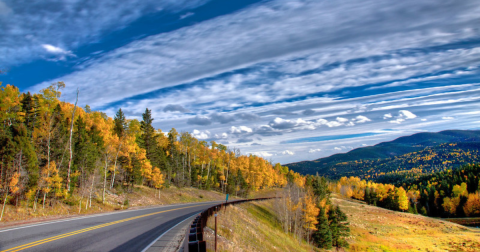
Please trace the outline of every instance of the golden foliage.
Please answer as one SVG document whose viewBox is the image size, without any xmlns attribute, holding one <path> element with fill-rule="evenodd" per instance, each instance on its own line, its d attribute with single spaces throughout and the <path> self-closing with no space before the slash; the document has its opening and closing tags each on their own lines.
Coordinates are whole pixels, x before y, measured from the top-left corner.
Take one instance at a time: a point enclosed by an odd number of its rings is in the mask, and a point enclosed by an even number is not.
<svg viewBox="0 0 480 252">
<path fill-rule="evenodd" d="M 469 193 L 468 198 L 466 203 L 463 208 L 466 215 L 469 216 L 479 216 L 480 214 L 480 192 L 476 192 L 478 193 L 470 194 Z"/>
</svg>

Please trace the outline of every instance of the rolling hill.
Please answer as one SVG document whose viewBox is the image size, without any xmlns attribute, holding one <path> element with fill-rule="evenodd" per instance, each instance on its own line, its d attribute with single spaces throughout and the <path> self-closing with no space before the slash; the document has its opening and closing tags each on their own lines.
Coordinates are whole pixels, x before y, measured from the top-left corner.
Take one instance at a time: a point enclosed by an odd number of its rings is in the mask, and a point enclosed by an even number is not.
<svg viewBox="0 0 480 252">
<path fill-rule="evenodd" d="M 387 182 L 399 176 L 403 178 L 415 177 L 450 168 L 455 168 L 463 164 L 474 163 L 478 162 L 480 147 L 480 131 L 476 130 L 447 130 L 435 133 L 419 133 L 409 136 L 404 136 L 389 142 L 383 142 L 373 146 L 358 148 L 347 153 L 337 154 L 331 156 L 310 161 L 304 161 L 295 163 L 285 164 L 291 169 L 302 174 L 319 174 L 333 179 L 337 179 L 343 176 L 356 176 L 383 182 Z"/>
</svg>

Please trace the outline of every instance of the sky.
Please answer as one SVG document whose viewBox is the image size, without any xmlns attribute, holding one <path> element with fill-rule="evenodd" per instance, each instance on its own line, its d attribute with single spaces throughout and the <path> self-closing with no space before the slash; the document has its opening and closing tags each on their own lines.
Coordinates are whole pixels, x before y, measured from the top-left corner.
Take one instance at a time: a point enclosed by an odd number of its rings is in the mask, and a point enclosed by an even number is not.
<svg viewBox="0 0 480 252">
<path fill-rule="evenodd" d="M 79 105 L 102 111 L 113 117 L 120 107 L 130 119 L 140 119 L 146 108 L 151 108 L 155 127 L 167 132 L 173 127 L 180 132 L 187 131 L 200 140 L 213 141 L 283 164 L 322 157 L 420 132 L 434 132 L 449 129 L 480 129 L 480 0 L 409 0 L 397 1 L 375 0 L 278 0 L 264 1 L 242 0 L 101 0 L 0 0 L 0 69 L 5 71 L 0 77 L 0 82 L 17 86 L 24 92 L 37 92 L 55 82 L 62 81 L 66 84 L 61 99 L 74 104 L 77 87 L 79 91 Z"/>
</svg>

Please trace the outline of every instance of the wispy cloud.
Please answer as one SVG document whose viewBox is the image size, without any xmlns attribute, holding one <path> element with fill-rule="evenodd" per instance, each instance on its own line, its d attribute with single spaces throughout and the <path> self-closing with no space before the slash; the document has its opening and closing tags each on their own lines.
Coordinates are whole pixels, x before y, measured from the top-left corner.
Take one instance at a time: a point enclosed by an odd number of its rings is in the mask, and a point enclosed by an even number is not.
<svg viewBox="0 0 480 252">
<path fill-rule="evenodd" d="M 69 1 L 39 0 L 33 0 L 26 2 L 22 2 L 6 0 L 0 2 L 0 35 L 2 39 L 0 50 L 0 65 L 7 66 L 14 65 L 44 57 L 46 52 L 43 45 L 53 45 L 66 51 L 72 51 L 85 43 L 97 42 L 103 34 L 124 28 L 125 26 L 146 14 L 162 11 L 178 12 L 183 9 L 189 9 L 204 4 L 208 0 L 167 0 L 163 1 L 147 0 L 142 1 L 126 0 L 119 4 L 115 0 L 92 1 L 73 0 Z"/>
<path fill-rule="evenodd" d="M 286 141 L 283 143 L 292 143 L 311 142 L 320 142 L 325 141 L 340 140 L 353 138 L 357 138 L 371 136 L 378 135 L 382 133 L 377 133 L 371 132 L 369 133 L 352 134 L 344 135 L 335 135 L 323 136 L 313 137 L 303 138 Z"/>
<path fill-rule="evenodd" d="M 234 98 L 246 93 L 251 97 L 241 97 L 246 100 L 267 101 L 273 97 L 278 100 L 310 93 L 330 91 L 344 88 L 409 78 L 434 71 L 451 69 L 477 58 L 479 53 L 477 49 L 462 49 L 437 52 L 422 52 L 414 54 L 391 54 L 392 51 L 421 47 L 427 47 L 478 36 L 474 29 L 476 4 L 472 1 L 464 1 L 454 4 L 433 2 L 403 1 L 394 5 L 376 1 L 346 1 L 332 3 L 313 1 L 272 1 L 235 13 L 172 32 L 149 37 L 114 51 L 87 66 L 84 70 L 62 78 L 74 88 L 79 87 L 89 93 L 92 88 L 89 83 L 98 82 L 110 84 L 102 87 L 102 98 L 93 94 L 86 102 L 94 106 L 99 106 L 137 94 L 145 93 L 161 88 L 192 81 L 262 62 L 271 62 L 265 68 L 295 75 L 274 80 L 271 86 L 246 86 L 241 83 L 217 83 L 223 87 L 215 90 L 228 93 L 235 89 Z M 342 63 L 337 67 L 317 73 L 295 76 L 300 73 L 318 68 L 337 62 Z M 349 60 L 381 55 L 385 56 L 373 61 L 348 63 Z M 202 89 L 206 91 L 213 89 L 213 83 Z M 238 92 L 236 88 L 241 84 L 245 92 Z M 403 11 L 413 15 L 400 15 Z M 260 71 L 256 77 L 264 78 Z M 450 18 L 445 18 L 445 13 L 449 14 Z M 423 23 L 420 29 L 418 23 Z"/>
<path fill-rule="evenodd" d="M 47 44 L 43 44 L 42 46 L 47 52 L 55 54 L 66 54 L 70 52 L 63 49 L 62 48 Z"/>
<path fill-rule="evenodd" d="M 5 3 L 6 2 L 0 1 L 0 15 L 5 15 L 5 16 L 11 13 L 12 12 L 11 8 Z"/>
<path fill-rule="evenodd" d="M 184 19 L 194 15 L 194 13 L 192 12 L 188 12 L 180 16 L 180 19 Z"/>
<path fill-rule="evenodd" d="M 398 112 L 398 116 L 395 117 L 394 120 L 391 120 L 388 122 L 393 123 L 400 124 L 406 120 L 413 119 L 417 117 L 416 115 L 411 112 L 407 110 L 401 110 Z M 389 118 L 388 116 L 384 116 L 384 119 Z"/>
<path fill-rule="evenodd" d="M 166 106 L 165 107 L 163 110 L 165 112 L 179 112 L 186 113 L 190 112 L 189 110 L 180 105 L 176 104 L 170 104 Z"/>
</svg>

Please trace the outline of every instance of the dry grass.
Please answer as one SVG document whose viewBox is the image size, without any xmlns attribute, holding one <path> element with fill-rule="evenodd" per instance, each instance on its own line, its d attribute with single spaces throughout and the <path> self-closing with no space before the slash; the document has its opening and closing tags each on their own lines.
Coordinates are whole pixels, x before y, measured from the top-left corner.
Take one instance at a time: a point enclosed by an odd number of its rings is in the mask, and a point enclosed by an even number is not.
<svg viewBox="0 0 480 252">
<path fill-rule="evenodd" d="M 273 200 L 261 201 L 263 202 L 245 203 L 228 207 L 220 211 L 217 218 L 219 238 L 218 239 L 218 251 L 230 251 L 234 252 L 251 251 L 259 251 L 263 252 L 274 251 L 314 251 L 314 248 L 304 242 L 300 242 L 291 235 L 284 233 L 277 221 L 273 211 Z M 214 227 L 214 218 L 210 217 L 208 223 L 208 228 L 205 229 L 205 238 L 209 251 L 213 251 L 214 239 L 214 235 L 212 230 Z"/>
<path fill-rule="evenodd" d="M 101 193 L 99 190 L 92 200 L 92 207 L 85 210 L 86 198 L 82 198 L 82 207 L 79 213 L 79 207 L 80 197 L 74 195 L 67 200 L 48 200 L 44 210 L 41 204 L 37 204 L 37 208 L 34 213 L 31 201 L 28 209 L 25 202 L 19 202 L 18 207 L 7 205 L 4 214 L 3 219 L 0 223 L 0 228 L 22 224 L 46 220 L 50 220 L 67 217 L 126 209 L 133 209 L 148 206 L 196 202 L 225 200 L 225 195 L 218 192 L 212 191 L 201 190 L 193 188 L 180 188 L 172 187 L 161 190 L 160 200 L 153 189 L 143 186 L 136 186 L 133 192 L 126 194 L 114 189 L 106 192 L 106 204 L 102 204 Z"/>
<path fill-rule="evenodd" d="M 466 227 L 453 223 L 423 216 L 392 211 L 385 209 L 367 205 L 348 200 L 333 198 L 332 202 L 339 205 L 342 210 L 347 214 L 350 223 L 351 235 L 347 240 L 350 244 L 350 251 L 480 251 L 480 230 Z"/>
<path fill-rule="evenodd" d="M 268 188 L 264 189 L 257 191 L 250 192 L 247 198 L 261 198 L 272 197 L 276 197 L 278 193 L 279 194 L 285 190 L 282 188 Z"/>
</svg>

